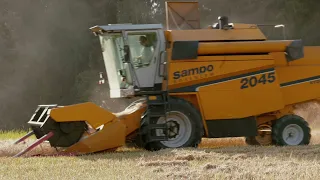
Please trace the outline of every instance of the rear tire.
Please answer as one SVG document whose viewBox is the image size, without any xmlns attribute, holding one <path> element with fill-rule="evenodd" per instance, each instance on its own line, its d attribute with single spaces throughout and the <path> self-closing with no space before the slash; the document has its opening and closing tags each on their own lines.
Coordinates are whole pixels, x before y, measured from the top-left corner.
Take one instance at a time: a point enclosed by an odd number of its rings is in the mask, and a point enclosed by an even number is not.
<svg viewBox="0 0 320 180">
<path fill-rule="evenodd" d="M 202 120 L 200 113 L 192 104 L 185 100 L 177 98 L 171 97 L 169 100 L 169 110 L 167 113 L 167 119 L 168 127 L 171 128 L 171 132 L 168 132 L 169 136 L 170 136 L 168 141 L 161 141 L 151 142 L 146 144 L 145 149 L 152 151 L 169 148 L 194 147 L 198 147 L 198 144 L 200 144 L 204 131 Z M 155 124 L 161 124 L 165 122 L 164 117 L 160 117 Z M 163 134 L 163 130 L 157 130 L 156 133 L 157 135 L 162 136 Z"/>
<path fill-rule="evenodd" d="M 302 117 L 295 115 L 285 115 L 276 121 L 273 126 L 272 131 L 272 137 L 276 145 L 284 146 L 287 145 L 295 146 L 293 145 L 308 145 L 310 142 L 311 137 L 310 128 L 308 124 Z"/>
</svg>

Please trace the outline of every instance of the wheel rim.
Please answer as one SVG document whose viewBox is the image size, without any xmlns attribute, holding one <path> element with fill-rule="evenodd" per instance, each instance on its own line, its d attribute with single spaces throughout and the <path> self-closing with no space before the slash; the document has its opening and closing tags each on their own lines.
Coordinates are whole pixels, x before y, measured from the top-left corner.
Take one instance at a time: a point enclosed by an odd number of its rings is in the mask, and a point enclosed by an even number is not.
<svg viewBox="0 0 320 180">
<path fill-rule="evenodd" d="M 188 117 L 182 113 L 177 111 L 172 111 L 168 113 L 167 113 L 168 133 L 169 137 L 170 136 L 168 141 L 161 141 L 162 144 L 168 147 L 174 148 L 182 146 L 186 143 L 191 135 L 192 127 L 191 123 Z M 163 131 L 163 130 L 158 129 L 156 132 L 157 136 L 163 136 L 165 135 Z M 162 117 L 158 119 L 157 124 L 161 124 L 165 123 L 165 119 L 166 118 Z"/>
<path fill-rule="evenodd" d="M 283 139 L 284 140 L 286 144 L 291 145 L 299 145 L 303 139 L 304 138 L 304 134 L 303 129 L 299 126 L 295 124 L 291 124 L 287 126 L 286 126 L 283 131 L 282 135 Z"/>
</svg>

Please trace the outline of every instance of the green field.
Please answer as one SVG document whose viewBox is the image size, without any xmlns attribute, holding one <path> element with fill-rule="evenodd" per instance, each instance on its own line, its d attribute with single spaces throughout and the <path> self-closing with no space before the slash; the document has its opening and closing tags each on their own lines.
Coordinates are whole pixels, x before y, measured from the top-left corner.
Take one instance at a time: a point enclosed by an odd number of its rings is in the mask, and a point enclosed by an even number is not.
<svg viewBox="0 0 320 180">
<path fill-rule="evenodd" d="M 21 130 L 9 131 L 4 131 L 0 130 L 0 140 L 16 139 L 18 139 L 18 138 L 23 136 L 28 132 L 26 131 Z M 29 138 L 34 138 L 33 136 Z"/>
</svg>

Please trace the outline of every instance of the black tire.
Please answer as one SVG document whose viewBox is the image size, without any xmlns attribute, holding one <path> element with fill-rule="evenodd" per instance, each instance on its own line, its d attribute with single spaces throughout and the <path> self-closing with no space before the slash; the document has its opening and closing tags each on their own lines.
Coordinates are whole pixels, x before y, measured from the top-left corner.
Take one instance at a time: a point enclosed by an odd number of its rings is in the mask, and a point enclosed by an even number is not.
<svg viewBox="0 0 320 180">
<path fill-rule="evenodd" d="M 203 138 L 204 131 L 202 119 L 200 112 L 190 103 L 187 101 L 183 99 L 172 97 L 170 97 L 168 103 L 169 101 L 169 109 L 168 113 L 173 112 L 177 112 L 181 113 L 186 116 L 190 126 L 189 128 L 191 128 L 191 132 L 189 136 L 186 141 L 182 144 L 178 146 L 169 146 L 165 144 L 169 142 L 171 140 L 163 142 L 159 141 L 147 143 L 144 148 L 150 151 L 156 151 L 162 149 L 171 148 L 192 147 L 198 147 L 198 146 L 201 142 L 202 136 Z M 181 140 L 180 144 L 183 141 Z M 183 129 L 187 129 L 187 127 L 186 128 Z"/>
<path fill-rule="evenodd" d="M 295 115 L 285 115 L 279 119 L 273 124 L 272 131 L 272 138 L 275 144 L 280 146 L 293 145 L 307 145 L 310 143 L 311 135 L 311 130 L 308 124 L 302 117 Z M 295 127 L 297 131 L 300 130 L 300 141 L 299 139 L 295 142 L 288 143 L 283 137 L 283 132 L 286 131 L 285 128 L 290 126 L 293 126 L 294 129 Z M 298 133 L 293 134 L 294 135 Z"/>
</svg>

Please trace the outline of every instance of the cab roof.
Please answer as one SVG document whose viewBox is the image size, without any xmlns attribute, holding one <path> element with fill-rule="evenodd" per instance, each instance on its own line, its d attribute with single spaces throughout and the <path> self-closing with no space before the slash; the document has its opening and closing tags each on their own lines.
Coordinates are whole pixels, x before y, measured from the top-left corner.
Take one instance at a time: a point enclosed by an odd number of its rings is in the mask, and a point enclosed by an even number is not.
<svg viewBox="0 0 320 180">
<path fill-rule="evenodd" d="M 158 29 L 162 29 L 163 28 L 162 24 L 110 24 L 106 25 L 102 25 L 102 26 L 97 25 L 90 28 L 91 31 L 94 32 L 98 33 L 102 32 L 113 31 L 132 30 L 150 30 L 154 29 L 154 30 Z"/>
</svg>

